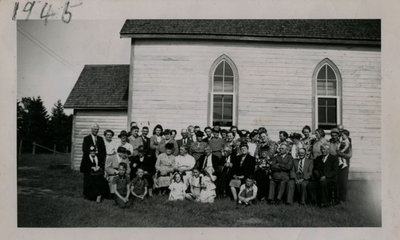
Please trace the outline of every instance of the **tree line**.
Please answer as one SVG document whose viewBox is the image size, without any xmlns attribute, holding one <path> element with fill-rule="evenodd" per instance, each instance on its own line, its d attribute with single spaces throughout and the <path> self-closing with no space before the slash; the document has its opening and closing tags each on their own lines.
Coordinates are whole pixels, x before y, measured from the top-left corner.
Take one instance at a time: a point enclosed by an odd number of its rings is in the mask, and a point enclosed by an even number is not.
<svg viewBox="0 0 400 240">
<path fill-rule="evenodd" d="M 38 97 L 23 97 L 21 100 L 17 101 L 17 148 L 18 152 L 26 153 L 27 152 L 32 152 L 33 143 L 39 144 L 50 149 L 54 149 L 59 152 L 69 152 L 71 148 L 72 118 L 72 114 L 68 115 L 65 114 L 63 105 L 59 99 L 52 108 L 50 115 L 43 103 L 43 102 L 39 95 Z M 35 152 L 42 153 L 48 153 L 51 152 L 43 148 L 37 148 Z"/>
</svg>

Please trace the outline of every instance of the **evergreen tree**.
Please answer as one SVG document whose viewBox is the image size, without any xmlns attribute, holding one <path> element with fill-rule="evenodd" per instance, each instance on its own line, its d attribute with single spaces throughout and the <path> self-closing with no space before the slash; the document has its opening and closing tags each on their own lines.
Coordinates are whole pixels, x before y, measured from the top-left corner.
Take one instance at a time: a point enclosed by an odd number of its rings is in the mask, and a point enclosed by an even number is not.
<svg viewBox="0 0 400 240">
<path fill-rule="evenodd" d="M 49 145 L 48 131 L 48 127 L 49 117 L 46 109 L 40 96 L 36 98 L 32 97 L 24 97 L 17 105 L 17 132 L 20 138 L 23 142 L 23 151 L 31 148 L 33 142 L 43 145 Z"/>
<path fill-rule="evenodd" d="M 56 145 L 58 151 L 64 152 L 66 148 L 70 149 L 71 142 L 72 122 L 72 116 L 68 116 L 65 114 L 63 105 L 59 99 L 54 105 L 52 109 L 52 113 L 49 125 L 49 132 L 52 142 L 52 143 Z"/>
</svg>

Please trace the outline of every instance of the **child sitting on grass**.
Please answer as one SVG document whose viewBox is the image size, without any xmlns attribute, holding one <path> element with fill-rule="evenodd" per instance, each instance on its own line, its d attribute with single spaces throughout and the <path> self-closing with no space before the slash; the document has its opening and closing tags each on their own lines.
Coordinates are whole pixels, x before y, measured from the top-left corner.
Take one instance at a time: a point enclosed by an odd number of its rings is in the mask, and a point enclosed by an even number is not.
<svg viewBox="0 0 400 240">
<path fill-rule="evenodd" d="M 247 177 L 246 180 L 245 184 L 242 184 L 240 188 L 238 196 L 239 200 L 238 199 L 238 204 L 243 204 L 247 206 L 253 203 L 255 203 L 255 201 L 257 194 L 258 189 L 256 185 L 255 186 L 254 181 L 251 177 Z"/>
<path fill-rule="evenodd" d="M 200 201 L 199 199 L 201 191 L 202 180 L 204 176 L 200 173 L 199 169 L 196 168 L 192 170 L 192 174 L 188 179 L 188 181 L 187 181 L 190 188 L 190 193 L 187 193 L 186 195 L 187 200 Z"/>
<path fill-rule="evenodd" d="M 122 163 L 119 163 L 118 175 L 113 179 L 113 189 L 115 193 L 115 203 L 121 208 L 129 208 L 131 204 L 131 202 L 129 198 L 130 193 L 129 188 L 130 190 L 130 185 L 129 180 L 126 174 L 127 166 L 128 165 L 124 162 L 120 162 Z"/>
<path fill-rule="evenodd" d="M 131 186 L 130 190 L 133 197 L 133 199 L 135 199 L 144 200 L 144 199 L 148 192 L 148 183 L 146 179 L 144 177 L 144 170 L 140 168 L 137 168 L 136 175 L 136 176 L 131 182 Z"/>
<path fill-rule="evenodd" d="M 180 173 L 176 172 L 173 177 L 170 185 L 169 186 L 170 191 L 169 198 L 170 201 L 183 200 L 185 199 L 186 189 L 187 189 L 187 185 L 183 182 L 182 177 Z"/>
<path fill-rule="evenodd" d="M 216 179 L 216 176 L 213 175 L 214 171 L 215 170 L 211 167 L 207 167 L 204 172 L 206 174 L 205 175 L 201 184 L 201 190 L 199 198 L 200 202 L 205 203 L 213 203 L 216 196 L 216 186 L 214 183 Z"/>
</svg>

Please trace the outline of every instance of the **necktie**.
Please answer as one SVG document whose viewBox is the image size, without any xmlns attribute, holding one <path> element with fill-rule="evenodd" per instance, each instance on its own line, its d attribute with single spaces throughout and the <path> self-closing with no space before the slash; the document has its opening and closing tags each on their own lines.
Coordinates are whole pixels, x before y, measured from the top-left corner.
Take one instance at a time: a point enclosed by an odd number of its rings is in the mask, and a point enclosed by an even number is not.
<svg viewBox="0 0 400 240">
<path fill-rule="evenodd" d="M 303 159 L 301 159 L 299 163 L 298 169 L 298 173 L 301 174 L 303 173 L 303 165 L 302 167 L 303 163 Z"/>
<path fill-rule="evenodd" d="M 184 145 L 186 145 L 186 139 L 184 139 L 183 142 Z"/>
</svg>

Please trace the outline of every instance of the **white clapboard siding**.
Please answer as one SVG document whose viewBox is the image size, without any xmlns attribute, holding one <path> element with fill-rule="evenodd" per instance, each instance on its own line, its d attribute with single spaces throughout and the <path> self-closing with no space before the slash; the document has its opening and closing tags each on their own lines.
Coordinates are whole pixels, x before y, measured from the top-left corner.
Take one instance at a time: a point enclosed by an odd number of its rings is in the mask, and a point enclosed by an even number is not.
<svg viewBox="0 0 400 240">
<path fill-rule="evenodd" d="M 317 64 L 327 57 L 339 67 L 343 83 L 343 126 L 351 131 L 354 153 L 351 162 L 351 170 L 356 178 L 362 173 L 380 173 L 381 137 L 381 106 L 380 49 L 311 45 L 223 42 L 207 41 L 169 41 L 165 40 L 153 41 L 139 40 L 134 42 L 132 62 L 133 68 L 131 117 L 133 121 L 148 122 L 151 128 L 159 123 L 168 128 L 178 129 L 185 128 L 190 124 L 199 125 L 203 128 L 209 124 L 208 113 L 208 96 L 210 77 L 210 69 L 214 61 L 223 54 L 227 55 L 236 65 L 238 72 L 238 128 L 253 129 L 265 125 L 271 138 L 277 140 L 279 131 L 300 132 L 304 125 L 312 125 L 313 119 L 312 77 Z"/>
<path fill-rule="evenodd" d="M 127 111 L 92 111 L 76 110 L 74 114 L 73 123 L 72 145 L 71 164 L 71 168 L 75 170 L 79 170 L 80 165 L 82 157 L 82 148 L 83 138 L 91 133 L 91 127 L 94 123 L 98 123 L 100 127 L 99 136 L 103 136 L 104 130 L 109 129 L 113 130 L 115 134 L 114 139 L 118 140 L 117 136 L 121 130 L 126 130 L 127 126 Z"/>
</svg>

